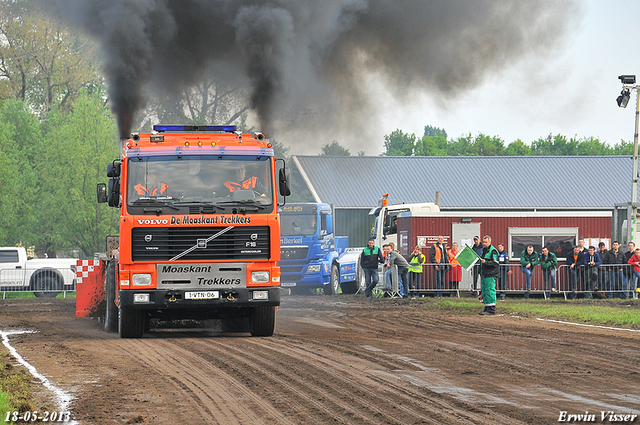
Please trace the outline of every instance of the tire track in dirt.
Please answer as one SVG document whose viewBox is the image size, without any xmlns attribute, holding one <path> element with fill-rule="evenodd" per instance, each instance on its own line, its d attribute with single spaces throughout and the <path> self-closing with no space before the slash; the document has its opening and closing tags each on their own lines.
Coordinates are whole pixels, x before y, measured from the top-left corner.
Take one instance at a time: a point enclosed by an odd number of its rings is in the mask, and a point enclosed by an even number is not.
<svg viewBox="0 0 640 425">
<path fill-rule="evenodd" d="M 127 350 L 131 355 L 135 355 L 154 370 L 168 375 L 177 387 L 187 394 L 199 407 L 199 412 L 204 424 L 213 418 L 220 423 L 231 424 L 273 424 L 294 425 L 294 423 L 282 417 L 281 413 L 270 404 L 262 400 L 214 362 L 178 345 L 171 339 L 154 338 L 135 341 Z M 252 409 L 248 409 L 247 402 L 251 404 Z M 187 338 L 189 342 L 194 338 Z"/>
<path fill-rule="evenodd" d="M 550 372 L 548 364 L 554 371 L 561 372 L 567 368 L 575 373 L 576 367 L 584 373 L 594 374 L 606 362 L 609 371 L 626 375 L 629 371 L 628 361 L 635 351 L 633 347 L 612 352 L 607 345 L 584 342 L 580 343 L 569 341 L 569 336 L 574 334 L 571 330 L 551 331 L 545 328 L 545 332 L 554 336 L 541 337 L 528 331 L 522 331 L 511 325 L 507 330 L 495 329 L 466 321 L 463 330 L 458 322 L 438 317 L 438 324 L 426 324 L 421 320 L 409 318 L 403 322 L 403 329 L 397 331 L 395 335 L 404 340 L 422 336 L 420 332 L 430 329 L 437 330 L 436 335 L 449 333 L 465 334 L 469 336 L 468 343 L 437 340 L 438 350 L 448 351 L 452 355 L 467 357 L 469 362 L 479 367 L 488 365 L 499 366 L 524 374 L 538 373 L 543 375 Z M 478 349 L 478 345 L 483 342 L 487 345 L 499 347 L 503 344 L 508 344 L 519 352 L 528 352 L 532 343 L 537 345 L 538 355 L 547 359 L 547 364 L 540 365 L 535 362 L 525 362 L 520 357 L 514 358 Z M 373 326 L 370 321 L 355 319 L 349 322 L 366 330 L 385 329 L 395 325 L 393 321 L 383 317 Z M 558 346 L 574 348 L 570 350 L 562 350 L 562 355 L 558 354 Z M 616 345 L 621 342 L 616 338 Z M 534 319 L 523 319 L 529 321 Z"/>
<path fill-rule="evenodd" d="M 326 382 L 326 376 L 316 374 L 314 366 L 290 357 L 283 363 L 283 355 L 287 351 L 282 349 L 265 351 L 261 347 L 257 352 L 252 340 L 248 340 L 240 347 L 235 346 L 235 341 L 227 342 L 221 339 L 213 341 L 195 341 L 198 351 L 210 353 L 212 352 L 232 354 L 232 363 L 228 366 L 236 369 L 238 373 L 255 368 L 261 371 L 259 376 L 243 376 L 243 380 L 254 380 L 257 386 L 260 380 L 269 382 L 269 387 L 275 392 L 287 395 L 286 400 L 288 405 L 297 406 L 311 405 L 314 409 L 309 409 L 297 420 L 307 422 L 324 423 L 328 421 L 337 421 L 343 423 L 388 423 L 400 423 L 388 411 L 371 403 L 366 410 L 358 409 L 353 396 L 354 391 L 363 397 L 367 396 L 360 389 L 351 387 L 346 391 L 341 382 Z M 346 402 L 344 398 L 352 399 Z"/>
<path fill-rule="evenodd" d="M 622 340 L 615 330 L 601 331 L 588 331 L 548 325 L 539 326 L 533 319 L 502 316 L 481 319 L 474 316 L 449 317 L 432 311 L 419 316 L 420 320 L 412 317 L 416 310 L 378 308 L 374 317 L 363 313 L 367 310 L 352 306 L 336 323 L 346 329 L 359 329 L 361 335 L 375 347 L 384 347 L 390 354 L 395 352 L 394 342 L 401 341 L 404 353 L 418 350 L 427 351 L 422 356 L 429 359 L 428 364 L 444 365 L 452 378 L 463 383 L 459 395 L 464 400 L 470 393 L 466 386 L 489 392 L 478 394 L 480 399 L 499 405 L 497 409 L 512 417 L 528 417 L 536 406 L 539 415 L 543 410 L 548 416 L 550 407 L 557 407 L 558 411 L 571 406 L 589 407 L 600 406 L 610 409 L 624 409 L 618 404 L 621 397 L 628 402 L 635 392 L 632 382 L 636 381 L 639 369 L 630 359 L 637 358 L 638 338 L 626 333 Z M 624 385 L 605 395 L 596 396 L 591 388 L 608 388 L 612 376 L 626 377 L 630 385 Z M 507 382 L 481 371 L 510 371 Z M 425 384 L 409 372 L 404 378 L 417 380 L 416 385 Z M 382 378 L 397 378 L 401 372 L 393 371 Z M 338 339 L 350 338 L 342 329 Z M 289 319 L 295 321 L 295 311 L 289 311 Z M 314 337 L 313 330 L 305 329 L 305 337 L 309 334 Z M 333 344 L 333 350 L 343 348 L 343 344 Z M 518 402 L 519 407 L 509 407 L 510 401 Z M 375 355 L 370 354 L 364 357 L 375 362 Z M 564 374 L 570 377 L 572 385 L 562 378 Z M 323 346 L 332 346 L 332 341 L 322 341 Z M 506 404 L 498 398 L 500 394 L 508 400 Z M 351 347 L 349 352 L 356 353 L 358 348 Z"/>
<path fill-rule="evenodd" d="M 278 342 L 277 346 L 292 346 L 289 351 L 293 351 L 297 358 L 307 358 L 306 363 L 319 367 L 324 374 L 335 374 L 337 370 L 341 370 L 339 377 L 347 373 L 351 382 L 356 382 L 366 376 L 366 388 L 382 388 L 385 392 L 384 400 L 394 400 L 395 405 L 412 406 L 412 414 L 427 412 L 441 423 L 485 423 L 488 412 L 471 405 L 448 393 L 451 389 L 448 382 L 444 383 L 444 390 L 421 380 L 435 378 L 442 372 L 438 369 L 426 366 L 420 361 L 370 346 L 359 346 L 357 352 L 362 354 L 353 356 L 354 350 L 350 347 L 346 348 L 342 345 L 320 341 L 310 347 L 308 343 L 292 344 L 290 336 L 285 343 Z M 492 419 L 486 423 L 519 423 L 511 416 L 499 416 L 492 412 Z M 473 393 L 478 400 L 490 400 L 514 405 L 512 403 L 479 393 Z M 339 368 L 345 364 L 337 363 L 335 358 L 350 357 L 344 363 L 350 365 L 351 369 Z M 376 353 L 372 356 L 363 354 L 368 352 Z M 422 379 L 415 376 L 424 374 Z M 268 344 L 275 344 L 269 340 Z M 447 380 L 437 379 L 442 382 Z"/>
<path fill-rule="evenodd" d="M 348 364 L 358 364 L 357 368 L 350 370 L 344 368 L 342 363 L 336 363 L 335 356 L 340 353 L 327 351 L 323 346 L 305 344 L 301 347 L 286 341 L 249 340 L 247 345 L 255 345 L 255 355 L 251 355 L 249 361 L 254 362 L 264 359 L 265 363 L 271 365 L 279 362 L 287 365 L 288 370 L 302 368 L 308 373 L 310 368 L 317 369 L 313 371 L 313 376 L 322 376 L 321 386 L 330 385 L 333 390 L 333 403 L 338 404 L 343 401 L 342 408 L 353 414 L 354 409 L 358 410 L 359 414 L 366 423 L 514 423 L 514 419 L 509 417 L 496 420 L 495 415 L 491 420 L 487 420 L 486 411 L 479 414 L 460 412 L 459 406 L 435 393 L 425 394 L 417 391 L 418 387 L 409 385 L 400 385 L 379 379 L 377 371 L 382 368 L 377 364 L 364 364 L 358 359 L 351 359 Z M 318 391 L 308 383 L 306 389 L 301 387 L 298 391 Z M 237 357 L 247 353 L 246 347 L 243 351 L 237 351 Z M 224 344 L 227 350 L 238 350 L 234 347 Z M 373 412 L 380 421 L 367 416 Z M 287 370 L 282 370 L 278 373 L 287 373 Z M 344 421 L 344 413 L 339 416 Z M 346 400 L 347 407 L 343 406 Z"/>
</svg>

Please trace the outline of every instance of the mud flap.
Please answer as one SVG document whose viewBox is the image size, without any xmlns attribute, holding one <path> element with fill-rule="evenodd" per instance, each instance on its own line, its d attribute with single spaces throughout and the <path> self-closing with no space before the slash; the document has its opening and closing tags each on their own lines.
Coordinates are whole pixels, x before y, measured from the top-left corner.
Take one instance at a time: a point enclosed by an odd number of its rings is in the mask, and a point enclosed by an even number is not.
<svg viewBox="0 0 640 425">
<path fill-rule="evenodd" d="M 78 260 L 77 264 L 76 305 L 76 317 L 94 317 L 104 315 L 106 304 L 104 286 L 105 262 L 101 260 Z"/>
</svg>

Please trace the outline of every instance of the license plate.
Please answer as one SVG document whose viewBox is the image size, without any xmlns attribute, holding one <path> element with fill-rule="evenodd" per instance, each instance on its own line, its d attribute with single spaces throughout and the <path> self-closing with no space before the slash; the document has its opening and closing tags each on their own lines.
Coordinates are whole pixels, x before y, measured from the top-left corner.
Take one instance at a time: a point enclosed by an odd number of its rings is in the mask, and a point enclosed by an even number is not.
<svg viewBox="0 0 640 425">
<path fill-rule="evenodd" d="M 281 286 L 284 287 L 291 287 L 296 286 L 296 283 L 294 282 L 281 282 Z"/>
<path fill-rule="evenodd" d="M 218 299 L 219 297 L 219 291 L 202 291 L 200 292 L 185 292 L 185 299 L 198 300 Z"/>
</svg>

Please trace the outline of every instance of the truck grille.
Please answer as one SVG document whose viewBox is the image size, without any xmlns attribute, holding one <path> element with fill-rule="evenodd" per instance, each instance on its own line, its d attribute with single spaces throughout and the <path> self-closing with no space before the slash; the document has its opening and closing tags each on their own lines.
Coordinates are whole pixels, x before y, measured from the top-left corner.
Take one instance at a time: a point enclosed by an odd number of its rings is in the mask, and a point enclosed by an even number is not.
<svg viewBox="0 0 640 425">
<path fill-rule="evenodd" d="M 197 245 L 199 247 L 175 260 L 180 261 L 207 260 L 261 260 L 270 258 L 270 232 L 268 227 L 237 227 L 229 230 L 210 241 L 205 241 L 227 227 L 160 228 L 135 228 L 132 232 L 132 261 L 168 261 Z"/>
<path fill-rule="evenodd" d="M 306 259 L 308 251 L 308 247 L 281 247 L 281 260 L 293 260 Z"/>
<path fill-rule="evenodd" d="M 284 266 L 280 264 L 281 278 L 281 282 L 299 282 L 302 278 L 302 273 L 305 265 L 292 266 Z"/>
</svg>

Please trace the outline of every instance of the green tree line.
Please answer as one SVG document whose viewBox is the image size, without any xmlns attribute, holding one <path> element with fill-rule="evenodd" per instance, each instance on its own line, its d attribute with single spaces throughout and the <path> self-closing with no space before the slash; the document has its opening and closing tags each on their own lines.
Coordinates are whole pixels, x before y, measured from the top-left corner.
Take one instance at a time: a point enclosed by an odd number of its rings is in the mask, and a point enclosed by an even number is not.
<svg viewBox="0 0 640 425">
<path fill-rule="evenodd" d="M 430 126 L 425 126 L 424 134 L 421 138 L 398 129 L 384 136 L 384 155 L 389 156 L 513 156 L 540 155 L 553 156 L 576 155 L 631 155 L 633 151 L 633 143 L 622 141 L 612 146 L 594 137 L 582 138 L 573 137 L 569 138 L 560 134 L 552 135 L 532 141 L 530 146 L 519 139 L 508 144 L 498 136 L 490 136 L 480 133 L 474 136 L 470 134 L 453 139 L 448 138 L 446 130 Z"/>
</svg>

